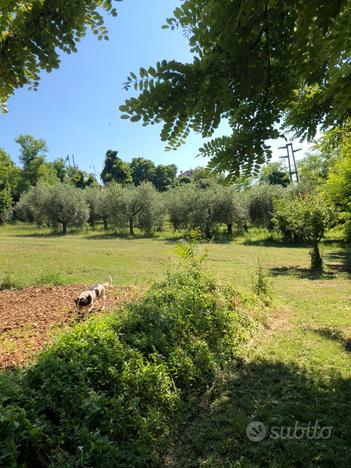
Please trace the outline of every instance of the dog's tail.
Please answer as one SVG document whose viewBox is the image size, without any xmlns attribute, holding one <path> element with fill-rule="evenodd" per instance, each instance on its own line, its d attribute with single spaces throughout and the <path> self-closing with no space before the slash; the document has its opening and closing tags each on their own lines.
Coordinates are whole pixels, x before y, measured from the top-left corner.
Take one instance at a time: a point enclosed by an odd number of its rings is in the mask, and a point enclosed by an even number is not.
<svg viewBox="0 0 351 468">
<path fill-rule="evenodd" d="M 112 288 L 113 286 L 112 281 L 112 277 L 110 274 L 108 283 L 104 283 L 103 286 L 105 286 L 107 288 Z"/>
</svg>

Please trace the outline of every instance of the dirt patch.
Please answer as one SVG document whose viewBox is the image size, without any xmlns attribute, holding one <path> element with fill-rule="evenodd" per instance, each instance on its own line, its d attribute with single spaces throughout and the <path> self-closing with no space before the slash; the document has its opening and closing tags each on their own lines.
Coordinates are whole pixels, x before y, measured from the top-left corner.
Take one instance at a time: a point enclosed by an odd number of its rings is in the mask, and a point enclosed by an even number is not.
<svg viewBox="0 0 351 468">
<path fill-rule="evenodd" d="M 86 287 L 81 285 L 71 285 L 62 287 L 32 287 L 20 290 L 8 290 L 0 291 L 0 369 L 16 366 L 23 366 L 29 362 L 33 356 L 52 340 L 55 335 L 79 320 L 73 301 Z M 128 286 L 124 287 L 115 287 L 109 294 L 106 306 L 107 311 L 101 312 L 99 302 L 94 309 L 90 314 L 99 313 L 106 313 L 124 302 L 139 298 L 145 290 L 145 286 Z"/>
</svg>

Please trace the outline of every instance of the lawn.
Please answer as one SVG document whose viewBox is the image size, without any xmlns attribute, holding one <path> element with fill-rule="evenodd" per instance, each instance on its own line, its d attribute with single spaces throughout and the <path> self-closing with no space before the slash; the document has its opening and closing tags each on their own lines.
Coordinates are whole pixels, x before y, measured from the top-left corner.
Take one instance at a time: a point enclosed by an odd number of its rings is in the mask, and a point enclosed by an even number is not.
<svg viewBox="0 0 351 468">
<path fill-rule="evenodd" d="M 258 262 L 262 265 L 269 275 L 274 294 L 274 305 L 267 327 L 261 329 L 248 346 L 242 368 L 228 376 L 222 388 L 215 390 L 210 403 L 204 404 L 202 414 L 185 426 L 181 436 L 175 438 L 175 448 L 169 455 L 169 464 L 180 466 L 272 466 L 350 466 L 351 426 L 350 416 L 351 338 L 351 249 L 329 236 L 321 245 L 326 267 L 325 273 L 317 278 L 309 273 L 309 248 L 301 246 L 283 246 L 266 240 L 260 233 L 253 232 L 246 237 L 240 237 L 230 242 L 213 242 L 200 247 L 208 250 L 207 267 L 217 276 L 243 290 L 251 288 Z M 49 282 L 64 283 L 89 283 L 105 280 L 110 273 L 117 285 L 144 285 L 177 268 L 177 259 L 174 252 L 175 242 L 179 236 L 170 232 L 161 233 L 153 238 L 138 238 L 118 237 L 100 232 L 89 232 L 55 236 L 46 231 L 23 225 L 1 227 L 0 232 L 0 281 L 4 278 L 18 286 Z M 329 440 L 266 440 L 259 443 L 248 440 L 245 430 L 249 420 L 260 420 L 269 428 L 276 426 L 293 426 L 296 422 L 305 426 L 316 421 L 325 426 L 332 426 L 332 434 Z"/>
</svg>

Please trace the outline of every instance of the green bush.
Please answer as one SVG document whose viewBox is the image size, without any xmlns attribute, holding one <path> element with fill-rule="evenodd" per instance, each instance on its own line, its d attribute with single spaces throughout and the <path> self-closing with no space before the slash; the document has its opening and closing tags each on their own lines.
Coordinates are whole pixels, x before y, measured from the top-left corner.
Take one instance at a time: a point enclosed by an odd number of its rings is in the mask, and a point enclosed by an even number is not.
<svg viewBox="0 0 351 468">
<path fill-rule="evenodd" d="M 189 268 L 151 287 L 143 300 L 135 304 L 129 304 L 111 316 L 92 319 L 76 326 L 72 332 L 64 335 L 42 355 L 33 367 L 3 377 L 0 381 L 0 462 L 8 466 L 157 466 L 161 462 L 172 426 L 176 421 L 214 381 L 217 371 L 239 355 L 241 344 L 249 332 L 247 317 L 235 307 L 237 297 L 231 290 L 220 285 L 198 270 Z"/>
</svg>

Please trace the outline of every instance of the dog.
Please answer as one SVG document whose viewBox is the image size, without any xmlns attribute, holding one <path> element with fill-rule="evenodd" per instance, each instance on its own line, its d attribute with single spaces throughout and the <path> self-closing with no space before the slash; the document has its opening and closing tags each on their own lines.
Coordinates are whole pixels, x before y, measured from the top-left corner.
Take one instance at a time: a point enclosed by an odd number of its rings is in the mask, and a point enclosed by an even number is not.
<svg viewBox="0 0 351 468">
<path fill-rule="evenodd" d="M 108 289 L 112 289 L 112 278 L 110 275 L 108 283 L 101 283 L 93 285 L 87 290 L 81 293 L 78 298 L 74 299 L 76 306 L 78 314 L 81 314 L 82 310 L 87 307 L 89 312 L 94 308 L 94 302 L 102 297 L 103 299 L 103 305 L 101 310 L 104 310 L 106 305 L 106 298 Z"/>
</svg>

